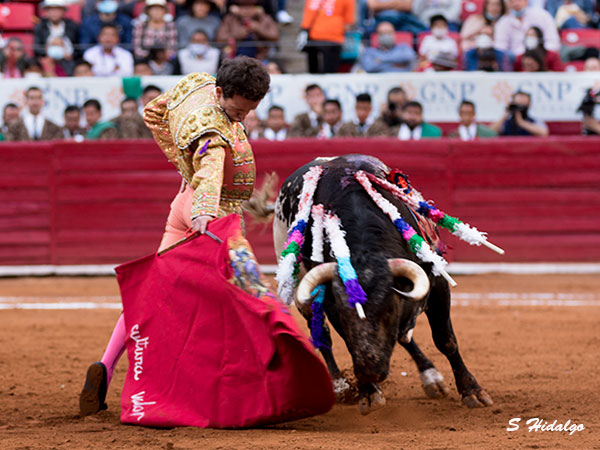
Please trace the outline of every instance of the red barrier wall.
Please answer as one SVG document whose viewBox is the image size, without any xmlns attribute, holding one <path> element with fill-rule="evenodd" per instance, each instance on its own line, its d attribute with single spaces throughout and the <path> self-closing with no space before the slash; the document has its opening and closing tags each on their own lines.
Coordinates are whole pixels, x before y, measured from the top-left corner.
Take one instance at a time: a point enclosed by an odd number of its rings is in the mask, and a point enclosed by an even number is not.
<svg viewBox="0 0 600 450">
<path fill-rule="evenodd" d="M 281 143 L 258 141 L 253 144 L 259 174 L 276 171 L 282 181 L 298 167 L 318 156 L 331 156 L 349 153 L 365 153 L 379 157 L 390 166 L 400 168 L 409 175 L 412 183 L 443 210 L 489 233 L 490 240 L 506 249 L 508 254 L 501 257 L 485 249 L 461 243 L 442 230 L 442 237 L 451 247 L 447 258 L 456 261 L 600 261 L 600 138 L 579 137 L 555 138 L 502 139 L 468 142 L 447 139 L 415 142 L 400 142 L 396 140 L 292 140 Z M 159 243 L 171 200 L 179 188 L 180 177 L 152 141 L 75 142 L 0 144 L 0 157 L 3 163 L 0 177 L 0 265 L 120 263 L 154 251 Z M 275 262 L 270 225 L 247 222 L 248 235 L 262 264 Z"/>
</svg>

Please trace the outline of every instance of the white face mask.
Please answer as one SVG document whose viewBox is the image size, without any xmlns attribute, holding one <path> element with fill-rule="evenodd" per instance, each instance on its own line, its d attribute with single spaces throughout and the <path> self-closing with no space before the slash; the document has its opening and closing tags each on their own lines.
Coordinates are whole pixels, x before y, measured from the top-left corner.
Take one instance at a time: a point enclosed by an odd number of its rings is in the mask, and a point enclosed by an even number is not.
<svg viewBox="0 0 600 450">
<path fill-rule="evenodd" d="M 526 49 L 531 50 L 537 48 L 539 44 L 539 40 L 537 37 L 531 36 L 526 36 L 524 43 Z"/>
<path fill-rule="evenodd" d="M 484 34 L 479 34 L 476 38 L 475 43 L 477 48 L 486 49 L 490 48 L 494 45 L 493 44 L 492 38 L 488 35 Z"/>
<path fill-rule="evenodd" d="M 445 28 L 435 27 L 437 28 L 433 28 L 432 31 L 433 36 L 439 39 L 444 38 L 447 34 L 449 29 Z"/>
<path fill-rule="evenodd" d="M 61 46 L 55 45 L 51 45 L 53 46 L 49 46 L 47 50 L 47 54 L 51 59 L 56 60 L 60 60 L 64 58 L 65 56 L 65 51 L 63 47 Z"/>
<path fill-rule="evenodd" d="M 191 53 L 196 56 L 200 56 L 204 55 L 207 51 L 209 47 L 209 46 L 205 44 L 195 43 L 189 43 L 188 47 Z"/>
</svg>

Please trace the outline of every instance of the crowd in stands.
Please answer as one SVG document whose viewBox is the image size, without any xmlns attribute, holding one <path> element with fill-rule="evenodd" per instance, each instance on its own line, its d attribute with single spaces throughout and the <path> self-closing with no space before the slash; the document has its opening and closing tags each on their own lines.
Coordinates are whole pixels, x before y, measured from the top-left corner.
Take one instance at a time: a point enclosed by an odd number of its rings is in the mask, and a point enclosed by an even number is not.
<svg viewBox="0 0 600 450">
<path fill-rule="evenodd" d="M 195 72 L 215 73 L 222 60 L 241 54 L 260 58 L 272 75 L 284 72 L 275 57 L 280 41 L 282 27 L 296 20 L 301 26 L 296 48 L 306 53 L 309 73 L 329 73 L 344 70 L 373 73 L 408 71 L 563 71 L 566 64 L 576 63 L 578 70 L 600 71 L 600 0 L 305 0 L 302 17 L 293 18 L 286 12 L 286 0 L 84 0 L 75 21 L 67 16 L 71 0 L 45 0 L 38 5 L 39 17 L 34 18 L 32 48 L 28 49 L 22 39 L 0 29 L 0 69 L 3 78 L 137 76 L 184 74 Z M 390 136 L 406 139 L 442 136 L 440 129 L 423 121 L 423 107 L 417 102 L 409 101 L 401 88 L 392 89 L 387 104 L 378 119 L 372 120 L 370 96 L 365 93 L 356 98 L 356 119 L 351 123 L 341 123 L 343 105 L 335 99 L 326 99 L 322 90 L 316 84 L 306 90 L 307 113 L 300 115 L 287 127 L 282 107 L 273 106 L 263 122 L 254 114 L 249 116 L 247 125 L 250 136 L 278 140 L 289 137 Z M 1 136 L 8 140 L 71 138 L 86 139 L 149 137 L 140 115 L 143 99 L 124 98 L 120 117 L 101 122 L 101 99 L 88 101 L 81 107 L 72 104 L 65 111 L 65 126 L 60 130 L 47 119 L 40 120 L 39 89 L 29 88 L 25 107 L 15 115 L 15 104 L 4 105 Z M 547 135 L 548 128 L 528 115 L 530 96 L 526 93 L 515 93 L 507 113 L 488 128 L 475 122 L 475 104 L 466 99 L 460 106 L 461 127 L 450 135 L 461 138 L 519 134 Z M 585 29 L 597 38 L 578 44 L 570 38 Z M 353 32 L 362 38 L 357 41 L 348 41 Z M 586 131 L 594 132 L 594 123 L 589 121 Z M 350 43 L 359 44 L 353 53 Z M 6 20 L 0 13 L 0 26 Z"/>
</svg>

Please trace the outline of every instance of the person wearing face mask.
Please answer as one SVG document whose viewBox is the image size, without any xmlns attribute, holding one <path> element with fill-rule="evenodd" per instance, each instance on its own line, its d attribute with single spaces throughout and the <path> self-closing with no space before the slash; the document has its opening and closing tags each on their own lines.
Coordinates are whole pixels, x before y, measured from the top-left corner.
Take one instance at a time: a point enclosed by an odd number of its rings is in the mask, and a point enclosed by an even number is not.
<svg viewBox="0 0 600 450">
<path fill-rule="evenodd" d="M 525 38 L 527 31 L 532 27 L 538 27 L 541 31 L 543 38 L 543 45 L 546 50 L 553 51 L 558 51 L 560 48 L 560 38 L 553 17 L 546 11 L 540 8 L 527 6 L 527 0 L 507 0 L 507 5 L 509 8 L 509 13 L 499 19 L 495 27 L 494 33 L 495 39 L 494 43 L 495 48 L 506 52 L 512 56 L 522 55 L 525 51 Z"/>
<path fill-rule="evenodd" d="M 448 22 L 444 16 L 440 15 L 436 15 L 431 18 L 431 35 L 426 36 L 423 40 L 419 48 L 419 53 L 420 65 L 423 67 L 431 62 L 438 53 L 444 53 L 453 57 L 456 58 L 458 54 L 458 47 L 456 41 L 448 36 Z"/>
<path fill-rule="evenodd" d="M 45 77 L 59 77 L 72 76 L 74 71 L 75 63 L 72 56 L 73 50 L 71 42 L 66 38 L 57 36 L 55 37 L 50 37 L 47 43 L 46 50 L 46 56 L 40 59 Z"/>
<path fill-rule="evenodd" d="M 524 41 L 524 46 L 527 52 L 535 52 L 541 60 L 541 64 L 543 70 L 554 71 L 563 71 L 564 67 L 559 54 L 557 52 L 547 50 L 544 45 L 544 37 L 540 28 L 536 27 L 532 27 L 527 30 Z M 515 58 L 514 71 L 524 71 L 522 59 L 524 55 L 523 53 Z"/>
<path fill-rule="evenodd" d="M 502 71 L 512 71 L 512 65 L 508 56 L 503 52 L 493 47 L 493 27 L 490 25 L 485 25 L 480 31 L 475 40 L 476 44 L 475 48 L 468 50 L 464 55 L 464 70 L 469 71 L 474 71 L 479 70 L 491 72 Z"/>
<path fill-rule="evenodd" d="M 381 22 L 376 28 L 378 47 L 369 47 L 364 50 L 359 59 L 359 64 L 366 72 L 371 73 L 397 72 L 412 71 L 416 63 L 416 55 L 413 49 L 406 44 L 396 44 L 395 39 L 395 30 L 393 26 L 390 22 Z"/>
<path fill-rule="evenodd" d="M 185 48 L 178 51 L 178 60 L 182 74 L 186 74 L 194 72 L 205 72 L 211 74 L 216 74 L 219 61 L 219 51 L 209 45 L 209 39 L 207 33 L 202 30 L 198 30 L 193 33 L 189 42 Z"/>
<path fill-rule="evenodd" d="M 484 27 L 489 26 L 493 27 L 499 18 L 506 13 L 506 7 L 503 0 L 485 0 L 483 10 L 483 14 L 470 14 L 463 23 L 460 33 L 461 38 L 460 45 L 463 53 L 477 47 L 477 43 L 476 40 Z"/>
<path fill-rule="evenodd" d="M 73 21 L 65 17 L 67 8 L 67 4 L 65 0 L 45 0 L 41 5 L 43 16 L 40 21 L 34 28 L 34 55 L 39 58 L 43 57 L 47 55 L 47 44 L 51 37 L 58 37 L 66 39 L 73 45 L 78 44 L 79 26 Z"/>
</svg>

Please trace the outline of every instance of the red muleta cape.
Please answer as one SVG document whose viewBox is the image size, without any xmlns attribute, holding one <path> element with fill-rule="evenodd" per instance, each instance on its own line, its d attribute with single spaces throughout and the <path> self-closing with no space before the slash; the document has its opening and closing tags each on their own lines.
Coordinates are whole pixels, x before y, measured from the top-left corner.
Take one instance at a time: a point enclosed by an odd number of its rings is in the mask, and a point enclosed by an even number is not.
<svg viewBox="0 0 600 450">
<path fill-rule="evenodd" d="M 222 428 L 250 427 L 298 419 L 328 412 L 335 402 L 330 376 L 325 366 L 286 308 L 268 287 L 261 274 L 249 244 L 241 235 L 239 215 L 231 215 L 210 223 L 210 231 L 225 241 L 221 245 L 206 235 L 196 237 L 160 255 L 153 254 L 117 267 L 117 276 L 121 291 L 126 325 L 129 337 L 127 344 L 129 366 L 122 394 L 121 422 L 157 427 L 190 426 Z"/>
</svg>

